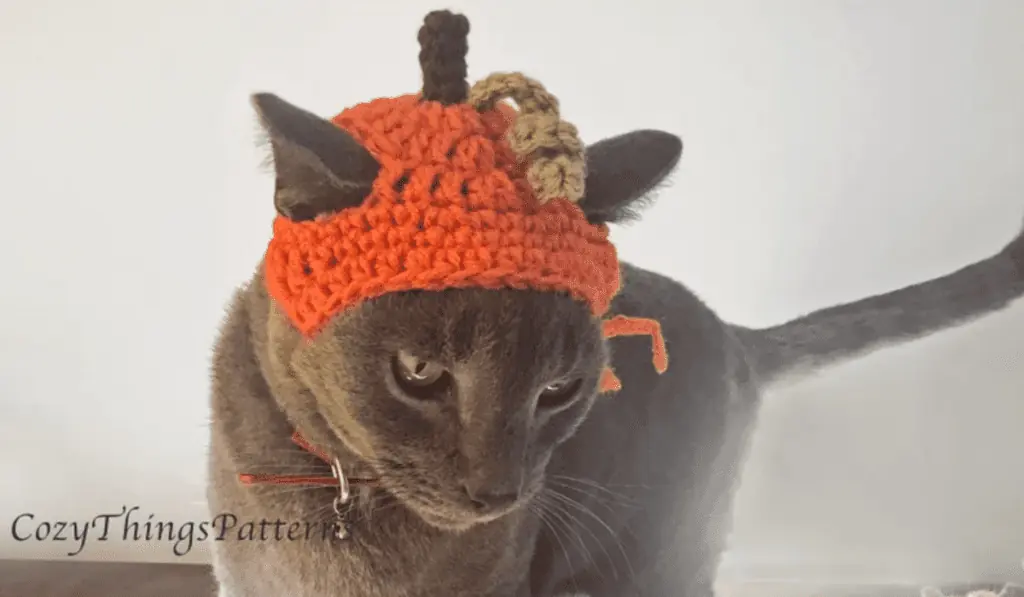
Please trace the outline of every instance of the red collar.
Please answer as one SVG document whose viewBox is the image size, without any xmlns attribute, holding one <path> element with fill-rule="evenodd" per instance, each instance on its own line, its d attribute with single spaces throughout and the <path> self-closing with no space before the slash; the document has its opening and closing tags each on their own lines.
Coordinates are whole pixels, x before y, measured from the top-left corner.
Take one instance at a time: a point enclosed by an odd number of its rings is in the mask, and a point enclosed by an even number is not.
<svg viewBox="0 0 1024 597">
<path fill-rule="evenodd" d="M 238 480 L 244 485 L 268 484 L 273 485 L 285 485 L 338 486 L 341 481 L 336 475 L 326 476 L 308 476 L 241 473 Z M 333 469 L 337 470 L 337 464 L 323 452 L 304 439 L 299 433 L 295 432 L 292 436 L 292 442 L 304 450 L 315 456 Z M 376 481 L 372 479 L 363 477 L 346 477 L 349 485 L 371 486 L 376 485 Z"/>
</svg>

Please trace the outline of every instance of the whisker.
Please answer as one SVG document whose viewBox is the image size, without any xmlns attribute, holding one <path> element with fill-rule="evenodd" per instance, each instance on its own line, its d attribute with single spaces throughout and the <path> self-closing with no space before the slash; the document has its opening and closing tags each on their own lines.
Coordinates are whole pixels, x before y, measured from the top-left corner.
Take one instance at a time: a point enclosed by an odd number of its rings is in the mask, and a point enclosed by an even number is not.
<svg viewBox="0 0 1024 597">
<path fill-rule="evenodd" d="M 571 533 L 579 544 L 583 555 L 586 560 L 586 565 L 592 565 L 597 563 L 592 553 L 587 546 L 585 541 L 576 529 L 574 524 L 579 522 L 571 513 L 558 503 L 549 501 L 547 504 L 549 506 L 551 514 L 557 518 L 563 525 L 564 530 L 568 533 Z"/>
<path fill-rule="evenodd" d="M 574 574 L 571 574 L 573 567 L 572 562 L 565 544 L 562 540 L 555 524 L 549 520 L 546 510 L 546 503 L 542 494 L 536 504 L 536 512 L 543 525 L 548 528 L 559 547 L 565 559 L 567 568 L 569 569 L 573 584 L 574 592 L 579 593 L 579 588 Z M 531 502 L 530 507 L 534 509 L 534 502 Z"/>
<path fill-rule="evenodd" d="M 310 512 L 307 512 L 306 516 L 318 523 L 326 522 L 329 518 L 328 515 L 333 515 L 333 502 L 329 501 L 323 505 L 314 509 Z"/>
<path fill-rule="evenodd" d="M 636 502 L 636 500 L 623 493 L 612 491 L 609 487 L 588 479 L 581 478 L 564 475 L 551 475 L 550 479 L 554 479 L 566 484 L 574 483 L 580 486 L 602 492 L 610 496 L 629 501 Z M 650 490 L 651 487 L 644 485 L 616 485 L 614 487 Z"/>
<path fill-rule="evenodd" d="M 272 497 L 278 497 L 286 494 L 307 493 L 315 491 L 324 492 L 325 497 L 327 495 L 333 496 L 337 492 L 335 488 L 325 486 L 303 485 L 259 485 L 259 489 L 265 496 Z"/>
<path fill-rule="evenodd" d="M 360 507 L 357 512 L 358 518 L 357 520 L 370 522 L 374 516 L 393 510 L 402 505 L 399 501 L 392 496 L 388 495 L 378 495 L 376 494 L 371 496 L 369 502 Z"/>
<path fill-rule="evenodd" d="M 246 473 L 250 474 L 254 472 L 264 473 L 269 472 L 288 472 L 292 471 L 299 472 L 325 471 L 330 472 L 330 466 L 325 464 L 313 465 L 266 464 L 255 464 L 242 467 Z"/>
<path fill-rule="evenodd" d="M 599 516 L 583 504 L 572 498 L 561 493 L 556 490 L 551 491 L 552 496 L 562 500 L 566 505 L 574 507 L 578 510 L 594 519 L 607 531 L 610 537 L 618 548 L 626 564 L 630 578 L 635 578 L 635 572 L 621 540 L 615 531 Z M 594 539 L 604 549 L 603 543 L 599 541 L 587 525 L 581 525 L 589 531 Z M 609 555 L 605 550 L 605 555 L 610 562 L 614 560 Z M 617 577 L 617 569 L 613 571 Z"/>
<path fill-rule="evenodd" d="M 604 554 L 605 558 L 613 568 L 612 572 L 614 577 L 618 578 L 618 572 L 609 554 L 603 544 L 596 536 L 593 531 L 569 510 L 566 507 L 564 502 L 555 501 L 554 503 L 574 525 L 572 529 L 574 533 L 582 544 L 586 544 L 578 529 L 581 527 L 600 548 Z M 587 549 L 587 555 L 591 565 L 596 564 L 596 560 L 593 556 L 592 552 Z M 549 493 L 549 498 L 561 498 L 556 492 L 553 491 Z"/>
<path fill-rule="evenodd" d="M 630 498 L 619 498 L 611 496 L 592 493 L 591 489 L 569 485 L 558 479 L 548 479 L 547 483 L 558 488 L 563 490 L 576 492 L 582 495 L 607 509 L 613 514 L 617 507 L 635 509 L 640 505 Z"/>
</svg>

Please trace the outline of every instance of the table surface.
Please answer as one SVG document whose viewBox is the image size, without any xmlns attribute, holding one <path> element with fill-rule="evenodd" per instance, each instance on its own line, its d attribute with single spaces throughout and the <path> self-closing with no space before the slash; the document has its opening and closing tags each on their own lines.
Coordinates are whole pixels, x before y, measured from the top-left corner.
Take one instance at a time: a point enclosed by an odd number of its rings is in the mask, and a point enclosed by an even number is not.
<svg viewBox="0 0 1024 597">
<path fill-rule="evenodd" d="M 128 563 L 0 560 L 0 597 L 214 597 L 217 591 L 208 565 Z"/>
<path fill-rule="evenodd" d="M 23 560 L 0 560 L 0 597 L 215 597 L 217 591 L 208 565 Z M 920 597 L 920 587 L 889 585 L 859 586 L 818 585 L 813 587 L 800 583 L 742 583 L 718 586 L 719 597 L 873 597 Z M 962 595 L 981 588 L 1000 589 L 991 585 L 941 587 L 945 595 Z M 1003 597 L 1024 597 L 1024 588 L 1006 590 Z"/>
</svg>

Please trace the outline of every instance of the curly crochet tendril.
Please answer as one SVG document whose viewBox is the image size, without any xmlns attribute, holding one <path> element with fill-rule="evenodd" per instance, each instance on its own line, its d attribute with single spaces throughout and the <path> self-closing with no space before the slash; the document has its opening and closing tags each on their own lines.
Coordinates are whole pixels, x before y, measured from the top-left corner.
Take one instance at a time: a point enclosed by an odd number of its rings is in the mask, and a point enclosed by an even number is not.
<svg viewBox="0 0 1024 597">
<path fill-rule="evenodd" d="M 538 82 L 520 73 L 495 73 L 478 82 L 470 89 L 468 102 L 479 110 L 490 110 L 501 100 L 510 99 L 516 103 L 519 113 L 507 135 L 507 141 L 511 150 L 530 164 L 526 177 L 539 201 L 546 202 L 560 197 L 575 203 L 583 197 L 586 174 L 584 147 L 575 126 L 560 117 L 558 100 Z"/>
</svg>

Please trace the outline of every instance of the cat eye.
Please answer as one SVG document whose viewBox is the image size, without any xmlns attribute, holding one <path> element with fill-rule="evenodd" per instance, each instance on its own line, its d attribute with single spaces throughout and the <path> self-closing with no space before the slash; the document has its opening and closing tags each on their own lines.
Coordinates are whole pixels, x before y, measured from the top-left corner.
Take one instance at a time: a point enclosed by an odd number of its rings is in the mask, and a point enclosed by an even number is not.
<svg viewBox="0 0 1024 597">
<path fill-rule="evenodd" d="M 411 397 L 421 400 L 430 400 L 438 397 L 440 393 L 447 389 L 450 379 L 448 372 L 441 364 L 421 359 L 403 351 L 398 353 L 393 361 L 393 373 L 396 381 L 402 391 Z"/>
<path fill-rule="evenodd" d="M 571 403 L 576 397 L 582 385 L 582 379 L 570 379 L 554 382 L 544 387 L 538 398 L 538 409 L 551 410 L 562 408 Z"/>
</svg>

